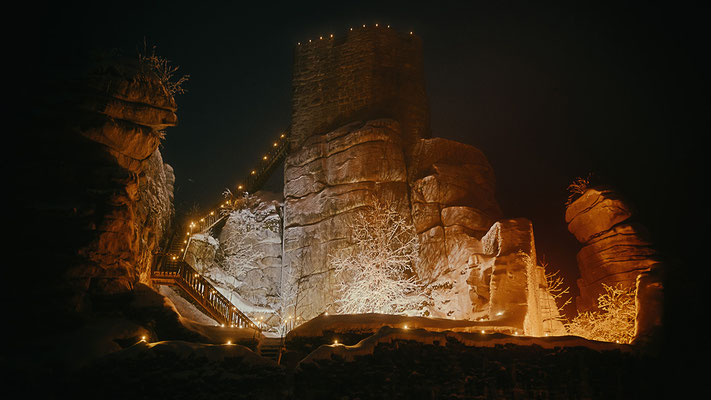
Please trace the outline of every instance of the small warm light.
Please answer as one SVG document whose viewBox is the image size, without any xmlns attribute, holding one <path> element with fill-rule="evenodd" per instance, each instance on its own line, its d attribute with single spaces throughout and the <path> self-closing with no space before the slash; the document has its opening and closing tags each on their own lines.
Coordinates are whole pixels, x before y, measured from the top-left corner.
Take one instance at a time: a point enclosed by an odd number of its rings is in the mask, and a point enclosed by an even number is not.
<svg viewBox="0 0 711 400">
<path fill-rule="evenodd" d="M 354 29 L 351 27 L 350 30 L 351 31 Z"/>
<path fill-rule="evenodd" d="M 310 44 L 312 42 L 310 38 L 309 41 Z"/>
<path fill-rule="evenodd" d="M 251 173 L 253 175 L 257 174 L 256 173 L 256 170 L 252 170 Z"/>
<path fill-rule="evenodd" d="M 378 23 L 376 23 L 375 26 L 378 27 Z"/>
<path fill-rule="evenodd" d="M 500 311 L 495 315 L 500 316 L 504 314 L 504 312 L 502 311 Z"/>
<path fill-rule="evenodd" d="M 211 210 L 210 215 L 214 215 L 214 211 L 212 211 Z"/>
<path fill-rule="evenodd" d="M 238 185 L 238 189 L 240 190 L 243 189 L 243 185 Z"/>
<path fill-rule="evenodd" d="M 362 25 L 364 29 L 366 26 L 367 25 L 365 25 L 366 24 Z"/>
<path fill-rule="evenodd" d="M 321 40 L 324 38 L 321 36 L 318 38 Z"/>
<path fill-rule="evenodd" d="M 224 328 L 225 326 L 225 324 L 220 324 L 222 325 L 220 326 Z"/>
<path fill-rule="evenodd" d="M 265 155 L 264 157 L 263 155 L 263 160 L 267 160 L 268 157 Z"/>
<path fill-rule="evenodd" d="M 328 316 L 326 315 L 328 315 L 330 314 L 326 311 L 325 310 L 324 315 Z"/>
<path fill-rule="evenodd" d="M 330 36 L 332 39 L 334 35 L 332 34 L 330 34 Z"/>
<path fill-rule="evenodd" d="M 187 243 L 187 240 L 184 240 L 184 243 Z"/>
<path fill-rule="evenodd" d="M 280 138 L 284 138 L 285 136 L 285 134 L 281 134 L 280 137 Z"/>
<path fill-rule="evenodd" d="M 334 340 L 334 345 L 335 345 L 339 344 L 338 340 Z"/>
<path fill-rule="evenodd" d="M 232 345 L 232 341 L 230 340 L 229 340 L 225 343 L 228 345 Z"/>
<path fill-rule="evenodd" d="M 275 141 L 273 144 L 273 147 L 277 147 L 278 145 L 277 141 L 276 143 Z"/>
<path fill-rule="evenodd" d="M 404 325 L 403 328 L 407 330 L 408 329 L 408 325 Z"/>
<path fill-rule="evenodd" d="M 390 28 L 390 25 L 387 25 L 387 28 Z"/>
<path fill-rule="evenodd" d="M 297 45 L 301 45 L 301 42 L 298 42 Z"/>
<path fill-rule="evenodd" d="M 414 34 L 412 33 L 414 32 L 410 31 L 410 35 Z"/>
<path fill-rule="evenodd" d="M 145 342 L 147 339 L 147 337 L 146 336 L 142 336 L 141 339 L 141 341 Z"/>
<path fill-rule="evenodd" d="M 485 330 L 481 330 L 481 333 L 484 334 L 487 332 Z"/>
</svg>

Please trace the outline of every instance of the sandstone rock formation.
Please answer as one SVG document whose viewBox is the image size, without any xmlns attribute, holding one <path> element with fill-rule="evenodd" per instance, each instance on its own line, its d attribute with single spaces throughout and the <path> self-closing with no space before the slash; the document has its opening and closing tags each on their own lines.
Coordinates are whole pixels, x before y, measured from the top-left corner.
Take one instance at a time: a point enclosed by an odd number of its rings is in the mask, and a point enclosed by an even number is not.
<svg viewBox="0 0 711 400">
<path fill-rule="evenodd" d="M 287 274 L 284 287 L 290 291 L 284 295 L 292 303 L 286 307 L 296 307 L 298 314 L 307 319 L 319 314 L 331 307 L 335 299 L 333 276 L 333 271 L 329 266 L 328 257 L 348 245 L 349 223 L 354 212 L 367 205 L 372 196 L 393 201 L 401 215 L 410 220 L 408 198 L 407 174 L 399 124 L 395 120 L 383 119 L 365 122 L 356 122 L 327 133 L 310 137 L 300 148 L 288 155 L 285 164 L 285 195 L 284 263 Z"/>
<path fill-rule="evenodd" d="M 185 261 L 207 278 L 227 298 L 251 319 L 272 327 L 278 327 L 279 321 L 274 315 L 281 313 L 282 303 L 281 293 L 282 289 L 282 211 L 281 196 L 273 193 L 258 192 L 244 198 L 240 207 L 230 213 L 223 225 L 216 225 L 210 233 L 193 235 L 185 255 Z"/>
<path fill-rule="evenodd" d="M 433 316 L 462 319 L 472 318 L 477 311 L 481 311 L 488 300 L 488 278 L 474 273 L 470 260 L 472 255 L 482 253 L 481 239 L 495 221 L 502 215 L 494 195 L 495 180 L 492 169 L 482 152 L 472 146 L 440 138 L 418 140 L 415 146 L 408 169 L 412 218 L 420 243 L 420 261 L 416 267 L 417 274 L 432 290 L 433 305 L 430 309 Z"/>
<path fill-rule="evenodd" d="M 555 300 L 548 291 L 544 268 L 538 265 L 532 223 L 528 220 L 523 218 L 503 220 L 496 222 L 482 239 L 483 246 L 482 253 L 474 256 L 475 267 L 471 273 L 476 276 L 479 283 L 476 293 L 480 295 L 488 295 L 486 318 L 499 322 L 503 325 L 518 327 L 527 335 L 542 336 L 547 334 L 558 335 L 565 333 Z"/>
<path fill-rule="evenodd" d="M 177 123 L 175 100 L 165 89 L 159 78 L 133 58 L 129 59 L 105 54 L 88 63 L 88 67 L 79 74 L 57 78 L 48 83 L 33 109 L 36 114 L 32 128 L 33 158 L 43 162 L 24 165 L 22 171 L 28 182 L 22 182 L 20 190 L 40 179 L 44 195 L 29 196 L 23 202 L 32 216 L 42 223 L 53 236 L 37 260 L 40 274 L 51 273 L 47 288 L 37 289 L 57 300 L 53 305 L 67 311 L 91 310 L 93 302 L 102 296 L 128 292 L 138 282 L 149 283 L 149 269 L 153 254 L 159 247 L 173 216 L 173 193 L 174 175 L 171 167 L 164 163 L 158 149 L 164 129 Z M 45 261 L 43 254 L 52 256 Z"/>
<path fill-rule="evenodd" d="M 628 288 L 635 287 L 638 275 L 659 262 L 656 252 L 646 238 L 642 226 L 634 222 L 633 211 L 615 191 L 607 188 L 589 188 L 567 206 L 565 217 L 568 228 L 583 245 L 577 256 L 581 277 L 577 282 L 580 290 L 580 295 L 577 299 L 577 307 L 579 311 L 597 310 L 597 298 L 604 292 L 603 284 L 610 286 L 621 285 Z"/>
</svg>

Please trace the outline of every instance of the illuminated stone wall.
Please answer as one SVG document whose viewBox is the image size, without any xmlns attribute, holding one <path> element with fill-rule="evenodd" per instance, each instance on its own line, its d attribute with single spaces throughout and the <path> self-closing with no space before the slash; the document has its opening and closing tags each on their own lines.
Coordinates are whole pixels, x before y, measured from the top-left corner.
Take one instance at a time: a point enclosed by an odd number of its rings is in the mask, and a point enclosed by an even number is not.
<svg viewBox="0 0 711 400">
<path fill-rule="evenodd" d="M 399 32 L 386 26 L 360 26 L 336 35 L 326 35 L 302 42 L 296 46 L 294 63 L 291 140 L 291 150 L 297 149 L 309 136 L 325 133 L 354 120 L 371 120 L 379 118 L 392 118 L 400 123 L 406 144 L 411 144 L 418 138 L 429 137 L 429 113 L 425 90 L 421 40 L 414 34 Z"/>
</svg>

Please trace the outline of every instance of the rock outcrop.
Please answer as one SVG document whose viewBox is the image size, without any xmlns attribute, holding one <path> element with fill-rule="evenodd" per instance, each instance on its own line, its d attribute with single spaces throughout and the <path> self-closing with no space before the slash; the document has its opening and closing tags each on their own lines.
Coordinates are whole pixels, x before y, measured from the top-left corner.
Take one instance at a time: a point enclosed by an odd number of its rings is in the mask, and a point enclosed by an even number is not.
<svg viewBox="0 0 711 400">
<path fill-rule="evenodd" d="M 620 285 L 627 288 L 635 287 L 638 275 L 660 261 L 651 243 L 645 238 L 645 233 L 642 227 L 634 221 L 632 208 L 614 191 L 606 188 L 589 188 L 576 199 L 567 206 L 565 217 L 569 229 L 583 246 L 577 257 L 581 277 L 577 282 L 581 293 L 577 300 L 578 311 L 596 310 L 598 296 L 604 293 L 603 285 L 614 286 Z"/>
<path fill-rule="evenodd" d="M 215 226 L 210 233 L 192 235 L 184 260 L 204 276 L 227 298 L 251 319 L 277 329 L 280 321 L 274 316 L 281 313 L 282 303 L 282 204 L 280 195 L 266 192 L 258 192 L 242 199 L 239 207 L 231 211 L 224 224 Z"/>
<path fill-rule="evenodd" d="M 333 273 L 328 261 L 329 256 L 348 246 L 349 224 L 355 212 L 370 203 L 373 196 L 383 200 L 391 200 L 406 220 L 410 221 L 410 210 L 408 196 L 407 172 L 399 125 L 395 120 L 381 119 L 364 123 L 356 122 L 327 133 L 310 137 L 300 148 L 288 155 L 285 165 L 285 198 L 284 265 L 287 272 L 285 286 L 290 292 L 284 295 L 292 303 L 286 306 L 294 308 L 306 320 L 331 308 L 335 299 Z"/>
<path fill-rule="evenodd" d="M 473 271 L 477 268 L 471 264 L 471 255 L 483 253 L 481 239 L 495 221 L 502 215 L 495 198 L 495 182 L 493 170 L 482 152 L 472 146 L 440 138 L 419 140 L 415 146 L 408 169 L 412 218 L 420 242 L 420 260 L 416 267 L 416 271 L 421 280 L 430 288 L 433 301 L 430 311 L 433 316 L 446 318 L 467 319 L 473 318 L 478 311 L 482 311 L 488 301 L 488 279 Z"/>
<path fill-rule="evenodd" d="M 476 275 L 479 284 L 476 294 L 488 296 L 485 318 L 501 324 L 518 328 L 529 336 L 559 335 L 565 332 L 555 300 L 549 292 L 544 268 L 537 263 L 537 259 L 532 225 L 530 221 L 524 218 L 502 220 L 495 223 L 482 239 L 483 247 L 481 254 L 474 255 L 472 275 Z"/>
<path fill-rule="evenodd" d="M 175 100 L 155 74 L 136 60 L 107 55 L 95 58 L 81 74 L 59 78 L 49 83 L 34 109 L 33 146 L 35 163 L 22 170 L 29 182 L 23 182 L 20 188 L 41 178 L 45 195 L 27 199 L 23 203 L 53 237 L 38 256 L 39 274 L 49 273 L 48 286 L 41 289 L 44 295 L 55 299 L 54 306 L 64 308 L 57 315 L 67 311 L 87 311 L 103 296 L 129 292 L 138 282 L 149 283 L 149 271 L 153 253 L 157 251 L 173 217 L 173 187 L 175 178 L 171 167 L 164 163 L 158 149 L 164 129 L 177 123 Z"/>
</svg>

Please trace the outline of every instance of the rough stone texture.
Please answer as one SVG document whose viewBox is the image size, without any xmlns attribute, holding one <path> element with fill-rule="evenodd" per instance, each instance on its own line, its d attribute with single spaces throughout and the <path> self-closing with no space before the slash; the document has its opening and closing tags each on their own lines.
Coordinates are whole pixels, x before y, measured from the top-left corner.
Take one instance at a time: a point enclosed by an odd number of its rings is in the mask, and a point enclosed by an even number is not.
<svg viewBox="0 0 711 400">
<path fill-rule="evenodd" d="M 43 224 L 53 236 L 37 259 L 37 274 L 46 274 L 48 287 L 42 287 L 43 296 L 53 298 L 53 307 L 63 308 L 56 313 L 90 310 L 93 301 L 102 296 L 128 292 L 139 282 L 149 283 L 149 271 L 153 254 L 159 247 L 173 215 L 173 187 L 175 178 L 171 167 L 163 162 L 158 147 L 165 128 L 176 124 L 176 103 L 152 72 L 142 68 L 134 58 L 126 59 L 113 56 L 104 56 L 87 63 L 80 74 L 58 78 L 47 85 L 33 109 L 36 114 L 32 128 L 33 163 L 21 164 L 18 169 L 30 182 L 22 182 L 18 189 L 39 181 L 45 194 L 22 200 L 31 215 Z"/>
<path fill-rule="evenodd" d="M 421 40 L 415 35 L 404 33 L 382 26 L 355 27 L 344 34 L 303 42 L 296 46 L 293 75 L 292 125 L 290 138 L 292 151 L 297 151 L 305 140 L 315 134 L 322 134 L 355 120 L 370 120 L 378 118 L 393 118 L 400 122 L 404 141 L 409 144 L 420 138 L 429 136 L 429 113 L 425 89 Z"/>
<path fill-rule="evenodd" d="M 565 216 L 569 231 L 584 245 L 578 254 L 577 259 L 581 277 L 577 282 L 581 293 L 576 302 L 579 311 L 588 311 L 597 309 L 597 299 L 604 291 L 603 284 L 611 286 L 635 287 L 639 274 L 659 262 L 656 252 L 646 239 L 642 227 L 634 222 L 632 210 L 615 191 L 605 188 L 590 188 L 568 206 Z"/>
<path fill-rule="evenodd" d="M 231 275 L 240 283 L 235 287 L 237 294 L 254 305 L 280 310 L 281 304 L 282 247 L 281 230 L 281 202 L 259 192 L 254 195 L 255 201 L 250 203 L 248 208 L 233 212 L 230 216 L 219 235 L 221 253 L 223 258 L 229 251 L 229 244 L 240 234 L 239 242 L 251 251 L 259 255 L 254 264 L 246 268 L 239 269 L 239 273 Z"/>
<path fill-rule="evenodd" d="M 432 290 L 433 304 L 429 311 L 433 316 L 462 319 L 473 319 L 483 308 L 488 301 L 488 276 L 471 272 L 476 268 L 471 263 L 472 255 L 482 253 L 481 238 L 501 215 L 494 193 L 495 180 L 492 169 L 482 152 L 472 146 L 440 138 L 420 139 L 413 148 L 408 169 L 412 218 L 420 243 L 420 261 L 416 267 L 417 274 Z"/>
<path fill-rule="evenodd" d="M 223 225 L 217 224 L 210 233 L 192 235 L 184 260 L 202 274 L 227 298 L 252 320 L 260 320 L 267 329 L 279 327 L 279 322 L 275 315 L 281 312 L 282 270 L 282 202 L 280 194 L 259 191 L 243 199 L 242 205 L 230 213 Z"/>
<path fill-rule="evenodd" d="M 284 294 L 290 308 L 296 308 L 296 315 L 308 319 L 328 309 L 334 301 L 332 271 L 329 266 L 328 257 L 348 245 L 349 230 L 348 225 L 354 213 L 364 206 L 370 204 L 371 197 L 394 200 L 399 212 L 410 221 L 406 167 L 399 122 L 388 119 L 365 122 L 354 122 L 328 133 L 309 137 L 299 149 L 289 154 L 285 166 L 285 189 L 284 267 L 287 272 L 285 287 L 291 292 Z"/>
<path fill-rule="evenodd" d="M 547 290 L 545 271 L 537 263 L 532 223 L 524 218 L 502 220 L 495 223 L 482 239 L 483 245 L 483 253 L 474 257 L 477 270 L 474 274 L 489 278 L 488 293 L 489 299 L 486 317 L 501 324 L 522 329 L 527 335 L 540 336 L 547 334 L 564 334 L 564 330 L 555 301 Z"/>
<path fill-rule="evenodd" d="M 648 344 L 660 343 L 661 327 L 663 326 L 664 306 L 664 265 L 660 263 L 652 266 L 647 270 L 640 273 L 637 278 L 636 287 L 636 307 L 637 311 L 635 325 L 635 342 Z"/>
</svg>

